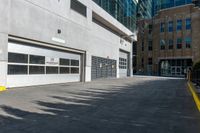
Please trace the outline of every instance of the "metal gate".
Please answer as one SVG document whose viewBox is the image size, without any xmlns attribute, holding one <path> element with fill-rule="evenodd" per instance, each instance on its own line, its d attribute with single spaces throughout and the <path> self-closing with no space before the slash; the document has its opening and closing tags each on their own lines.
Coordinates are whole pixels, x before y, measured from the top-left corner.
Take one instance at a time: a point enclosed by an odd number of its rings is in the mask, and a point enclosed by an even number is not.
<svg viewBox="0 0 200 133">
<path fill-rule="evenodd" d="M 116 77 L 116 71 L 117 73 L 116 66 L 116 60 L 109 59 L 100 57 L 92 56 L 92 67 L 91 78 L 92 80 L 102 78 Z"/>
</svg>

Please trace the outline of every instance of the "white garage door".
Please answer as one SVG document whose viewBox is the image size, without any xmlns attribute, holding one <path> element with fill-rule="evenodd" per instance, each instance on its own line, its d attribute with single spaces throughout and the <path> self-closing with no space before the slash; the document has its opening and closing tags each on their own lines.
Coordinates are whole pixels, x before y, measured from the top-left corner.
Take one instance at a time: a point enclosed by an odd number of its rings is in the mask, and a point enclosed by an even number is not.
<svg viewBox="0 0 200 133">
<path fill-rule="evenodd" d="M 120 51 L 119 58 L 119 76 L 122 77 L 127 77 L 128 73 L 128 62 L 129 64 L 128 57 L 128 53 L 127 53 Z"/>
<path fill-rule="evenodd" d="M 7 83 L 7 87 L 16 87 L 25 86 L 40 85 L 57 83 L 74 82 L 79 82 L 80 80 L 80 66 L 81 56 L 78 54 L 63 52 L 52 49 L 38 47 L 13 43 L 10 42 L 8 45 L 8 70 Z"/>
</svg>

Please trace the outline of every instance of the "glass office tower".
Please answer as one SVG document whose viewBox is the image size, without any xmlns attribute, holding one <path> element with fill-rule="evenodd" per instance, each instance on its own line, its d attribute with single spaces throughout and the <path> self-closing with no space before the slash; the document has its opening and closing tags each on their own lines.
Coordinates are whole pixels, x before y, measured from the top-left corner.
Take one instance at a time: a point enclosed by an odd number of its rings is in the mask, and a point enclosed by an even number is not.
<svg viewBox="0 0 200 133">
<path fill-rule="evenodd" d="M 187 4 L 191 4 L 192 2 L 192 0 L 153 0 L 153 13 L 154 15 L 157 14 L 158 11 L 164 9 L 174 7 L 183 5 Z"/>
<path fill-rule="evenodd" d="M 148 19 L 152 18 L 153 13 L 152 10 L 153 12 L 152 8 L 153 4 L 153 0 L 138 0 L 137 13 L 137 18 L 140 19 Z"/>
<path fill-rule="evenodd" d="M 132 31 L 134 31 L 136 28 L 136 20 L 137 5 L 137 1 L 135 0 L 92 0 L 96 3 L 111 15 L 121 23 L 125 26 Z"/>
</svg>

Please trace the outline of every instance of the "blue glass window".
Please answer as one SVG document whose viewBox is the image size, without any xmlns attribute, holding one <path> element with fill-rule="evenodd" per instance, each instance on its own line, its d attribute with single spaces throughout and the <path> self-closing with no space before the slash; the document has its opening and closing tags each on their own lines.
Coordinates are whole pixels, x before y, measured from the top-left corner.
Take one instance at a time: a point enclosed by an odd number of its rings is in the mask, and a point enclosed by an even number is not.
<svg viewBox="0 0 200 133">
<path fill-rule="evenodd" d="M 192 40 L 191 37 L 186 37 L 185 40 L 186 48 L 191 48 L 191 44 Z"/>
<path fill-rule="evenodd" d="M 186 30 L 190 30 L 191 28 L 191 20 L 192 19 L 188 18 L 186 20 Z"/>
<path fill-rule="evenodd" d="M 192 0 L 186 0 L 187 5 L 188 4 L 192 3 Z"/>
<path fill-rule="evenodd" d="M 165 23 L 162 22 L 160 25 L 160 32 L 164 32 L 165 30 Z"/>
<path fill-rule="evenodd" d="M 158 12 L 159 11 L 163 9 L 174 7 L 187 4 L 191 4 L 192 2 L 192 0 L 154 0 L 153 3 L 153 15 L 157 14 Z"/>
<path fill-rule="evenodd" d="M 183 4 L 185 4 L 185 0 L 175 0 L 175 6 L 185 5 Z"/>
<path fill-rule="evenodd" d="M 121 23 L 125 26 L 132 31 L 135 31 L 136 27 L 136 19 L 137 3 L 133 0 L 92 0 L 101 7 L 107 12 L 111 15 Z"/>
<path fill-rule="evenodd" d="M 177 49 L 181 49 L 182 47 L 182 38 L 178 38 L 177 41 Z"/>
<path fill-rule="evenodd" d="M 177 20 L 177 31 L 183 30 L 182 29 L 182 20 Z"/>
<path fill-rule="evenodd" d="M 173 32 L 173 21 L 169 21 L 168 26 L 168 30 L 169 32 Z"/>
</svg>

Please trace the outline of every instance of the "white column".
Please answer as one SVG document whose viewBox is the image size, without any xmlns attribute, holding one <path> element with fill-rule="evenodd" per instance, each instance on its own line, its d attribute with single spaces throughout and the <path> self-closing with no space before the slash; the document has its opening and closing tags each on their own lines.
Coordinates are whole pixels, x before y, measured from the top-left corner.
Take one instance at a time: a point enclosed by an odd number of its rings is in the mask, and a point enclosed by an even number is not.
<svg viewBox="0 0 200 133">
<path fill-rule="evenodd" d="M 91 56 L 93 56 L 88 52 L 86 52 L 86 65 L 85 76 L 85 80 L 86 82 L 90 82 L 91 80 L 91 65 L 92 61 L 90 60 L 92 60 Z"/>
<path fill-rule="evenodd" d="M 133 40 L 131 43 L 131 51 L 129 57 L 130 55 L 130 67 L 129 65 L 130 69 L 130 77 L 134 76 L 133 75 Z"/>
<path fill-rule="evenodd" d="M 7 68 L 8 52 L 8 35 L 3 33 L 0 33 L 0 86 L 6 87 L 7 75 Z"/>
<path fill-rule="evenodd" d="M 0 86 L 6 87 L 7 75 L 7 68 L 8 52 L 8 24 L 9 14 L 10 4 L 10 0 L 4 0 L 0 1 L 0 11 L 1 15 L 0 20 Z"/>
</svg>

